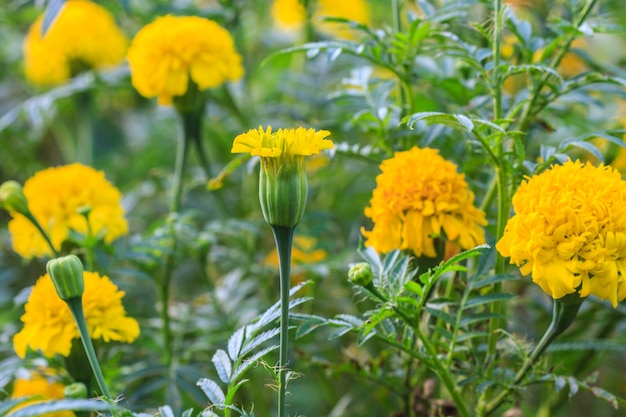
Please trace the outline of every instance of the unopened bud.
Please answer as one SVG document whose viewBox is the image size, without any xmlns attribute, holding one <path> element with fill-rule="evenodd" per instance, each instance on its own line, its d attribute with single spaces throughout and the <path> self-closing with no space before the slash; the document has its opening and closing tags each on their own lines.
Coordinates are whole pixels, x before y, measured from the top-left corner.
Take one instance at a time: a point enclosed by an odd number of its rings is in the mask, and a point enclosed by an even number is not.
<svg viewBox="0 0 626 417">
<path fill-rule="evenodd" d="M 27 215 L 29 213 L 28 202 L 23 192 L 22 186 L 18 182 L 10 180 L 3 183 L 0 187 L 0 206 L 10 212 L 16 212 L 23 215 Z"/>
<path fill-rule="evenodd" d="M 82 399 L 87 398 L 87 388 L 85 384 L 78 382 L 67 385 L 64 389 L 64 397 L 74 399 Z"/>
<path fill-rule="evenodd" d="M 262 158 L 261 162 L 259 195 L 262 211 L 266 222 L 272 226 L 295 227 L 303 217 L 307 200 L 308 186 L 304 157 L 300 156 L 288 161 L 282 161 L 275 158 Z"/>
<path fill-rule="evenodd" d="M 354 265 L 349 269 L 348 275 L 349 281 L 357 285 L 365 287 L 371 283 L 373 279 L 373 275 L 370 264 L 365 262 L 361 262 Z"/>
<path fill-rule="evenodd" d="M 74 255 L 66 256 L 50 260 L 47 264 L 46 269 L 52 280 L 58 295 L 63 300 L 67 301 L 73 298 L 82 296 L 84 289 L 83 264 L 78 257 Z"/>
</svg>

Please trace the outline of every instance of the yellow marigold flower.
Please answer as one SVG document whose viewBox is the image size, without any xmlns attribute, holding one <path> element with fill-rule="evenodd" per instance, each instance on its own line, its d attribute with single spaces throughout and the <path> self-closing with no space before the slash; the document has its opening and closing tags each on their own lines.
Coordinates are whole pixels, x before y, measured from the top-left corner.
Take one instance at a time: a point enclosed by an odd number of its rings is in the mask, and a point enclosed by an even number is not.
<svg viewBox="0 0 626 417">
<path fill-rule="evenodd" d="M 30 211 L 50 237 L 55 249 L 60 250 L 62 243 L 66 241 L 72 231 L 82 234 L 91 233 L 109 243 L 127 233 L 128 226 L 124 216 L 124 210 L 121 204 L 121 193 L 106 180 L 103 172 L 81 164 L 75 163 L 69 165 L 46 169 L 39 172 L 25 182 L 23 191 L 27 199 Z M 24 258 L 49 256 L 53 253 L 34 225 L 22 215 L 12 212 L 13 219 L 8 224 L 12 239 L 13 249 Z M 84 214 L 87 209 L 88 215 Z"/>
<path fill-rule="evenodd" d="M 243 75 L 242 57 L 237 53 L 231 34 L 212 20 L 194 16 L 176 16 L 168 15 L 159 18 L 142 28 L 133 39 L 127 55 L 132 75 L 132 84 L 140 94 L 146 97 L 158 97 L 159 104 L 171 104 L 173 97 L 182 96 L 187 92 L 190 81 L 195 83 L 200 90 L 217 87 L 228 81 L 238 81 Z"/>
<path fill-rule="evenodd" d="M 69 0 L 64 5 L 46 34 L 42 38 L 42 27 L 43 15 L 39 17 L 31 27 L 24 43 L 25 71 L 26 77 L 33 83 L 43 85 L 57 85 L 64 82 L 83 69 L 97 69 L 118 64 L 123 60 L 127 45 L 127 39 L 117 26 L 113 16 L 104 8 L 90 1 L 80 0 Z"/>
<path fill-rule="evenodd" d="M 442 158 L 436 149 L 414 147 L 407 151 L 398 152 L 390 159 L 383 161 L 380 167 L 382 172 L 376 179 L 377 185 L 373 192 L 369 207 L 365 208 L 365 215 L 373 220 L 374 226 L 371 231 L 361 230 L 367 240 L 365 244 L 383 253 L 398 249 L 409 249 L 417 256 L 424 256 L 434 258 L 438 256 L 434 244 L 434 238 L 443 238 L 442 232 L 445 232 L 445 238 L 464 249 L 469 249 L 485 242 L 483 226 L 487 224 L 485 213 L 473 205 L 474 195 L 469 189 L 463 174 L 458 173 L 456 165 Z"/>
<path fill-rule="evenodd" d="M 42 397 L 19 404 L 10 411 L 14 412 L 26 406 L 49 400 L 56 400 L 64 398 L 64 385 L 57 381 L 53 373 L 47 374 L 37 371 L 31 371 L 27 377 L 17 377 L 14 383 L 11 398 L 16 398 L 34 396 Z M 71 411 L 60 411 L 50 413 L 42 414 L 42 417 L 73 417 L 76 415 Z"/>
<path fill-rule="evenodd" d="M 495 247 L 503 256 L 510 257 L 510 262 L 520 266 L 523 275 L 532 274 L 532 279 L 548 294 L 557 299 L 576 292 L 583 298 L 592 294 L 608 300 L 615 306 L 626 297 L 626 217 L 626 182 L 622 181 L 619 172 L 609 167 L 569 161 L 560 166 L 554 166 L 541 174 L 527 179 L 523 182 L 513 197 L 514 216 L 508 221 L 504 235 Z"/>
<path fill-rule="evenodd" d="M 14 351 L 21 357 L 25 357 L 28 346 L 33 350 L 40 350 L 47 358 L 57 354 L 68 356 L 70 352 L 73 339 L 79 338 L 79 332 L 71 313 L 66 303 L 59 298 L 56 292 L 50 276 L 46 274 L 38 279 L 33 288 L 25 307 L 25 314 L 20 318 L 24 325 L 23 329 L 13 337 Z M 138 337 L 140 329 L 136 320 L 126 316 L 126 311 L 122 304 L 123 292 L 105 276 L 101 276 L 97 273 L 84 271 L 84 292 L 82 298 L 82 303 L 89 334 L 92 339 L 101 339 L 105 342 L 116 341 L 131 343 Z"/>
<path fill-rule="evenodd" d="M 355 32 L 344 24 L 324 21 L 323 18 L 330 17 L 343 18 L 360 23 L 367 24 L 371 24 L 370 10 L 366 0 L 345 0 L 341 1 L 331 0 L 317 0 L 312 7 L 312 21 L 316 29 L 323 34 L 333 37 L 347 39 L 355 39 Z M 307 11 L 301 0 L 275 0 L 272 5 L 272 15 L 277 29 L 284 32 L 295 33 L 302 31 L 305 25 L 307 17 Z"/>
<path fill-rule="evenodd" d="M 331 149 L 334 146 L 331 140 L 325 138 L 331 134 L 327 130 L 316 131 L 312 128 L 308 129 L 301 127 L 294 129 L 280 129 L 276 132 L 272 132 L 272 127 L 268 126 L 265 132 L 261 126 L 257 129 L 252 129 L 245 133 L 239 135 L 235 138 L 231 152 L 234 153 L 248 153 L 254 156 L 259 156 L 265 158 L 286 158 L 298 156 L 310 156 L 316 154 L 321 150 Z"/>
</svg>

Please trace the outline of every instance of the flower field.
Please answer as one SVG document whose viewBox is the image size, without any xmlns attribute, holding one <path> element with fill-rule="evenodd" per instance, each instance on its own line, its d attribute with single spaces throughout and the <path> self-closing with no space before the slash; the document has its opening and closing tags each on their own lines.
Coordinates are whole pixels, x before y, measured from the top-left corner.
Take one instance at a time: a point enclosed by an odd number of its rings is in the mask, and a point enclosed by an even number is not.
<svg viewBox="0 0 626 417">
<path fill-rule="evenodd" d="M 149 417 L 490 417 L 616 417 L 626 415 L 626 34 L 626 20 L 620 0 L 152 0 L 5 0 L 0 6 L 0 324 L 0 417 Z"/>
</svg>

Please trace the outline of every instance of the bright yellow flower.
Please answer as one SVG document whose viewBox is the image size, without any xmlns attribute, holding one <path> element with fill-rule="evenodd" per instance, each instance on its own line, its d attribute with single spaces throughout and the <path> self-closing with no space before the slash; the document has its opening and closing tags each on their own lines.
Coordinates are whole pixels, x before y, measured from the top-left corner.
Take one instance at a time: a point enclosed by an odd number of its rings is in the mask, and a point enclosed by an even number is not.
<svg viewBox="0 0 626 417">
<path fill-rule="evenodd" d="M 532 274 L 532 279 L 548 294 L 557 299 L 576 292 L 582 297 L 593 294 L 603 299 L 608 299 L 614 306 L 626 297 L 626 217 L 626 182 L 622 181 L 619 172 L 609 167 L 569 161 L 560 166 L 554 166 L 548 170 L 523 182 L 513 197 L 514 216 L 508 221 L 504 235 L 495 247 L 503 256 L 510 257 L 510 262 L 520 266 L 523 275 Z"/>
<path fill-rule="evenodd" d="M 159 18 L 142 28 L 133 39 L 127 56 L 132 74 L 132 83 L 139 93 L 146 97 L 158 97 L 159 104 L 170 104 L 174 96 L 183 96 L 187 91 L 190 80 L 196 84 L 200 90 L 217 87 L 228 81 L 238 81 L 243 75 L 242 57 L 237 53 L 231 34 L 212 20 L 194 16 L 176 16 L 168 15 Z"/>
<path fill-rule="evenodd" d="M 442 158 L 435 149 L 415 147 L 407 151 L 398 152 L 390 159 L 383 161 L 380 167 L 382 172 L 376 179 L 377 185 L 373 192 L 369 207 L 365 208 L 365 215 L 373 220 L 374 226 L 371 231 L 361 230 L 367 240 L 365 244 L 383 253 L 398 249 L 409 249 L 417 256 L 424 256 L 434 258 L 438 256 L 434 244 L 434 239 L 444 237 L 464 249 L 469 249 L 485 242 L 483 226 L 487 224 L 484 213 L 473 205 L 474 195 L 469 189 L 463 174 L 458 173 L 456 165 Z"/>
<path fill-rule="evenodd" d="M 64 385 L 58 382 L 52 374 L 48 375 L 37 371 L 31 371 L 29 377 L 19 377 L 15 380 L 12 393 L 10 398 L 16 398 L 34 396 L 40 396 L 41 398 L 31 400 L 20 404 L 10 411 L 14 412 L 26 406 L 49 400 L 56 400 L 64 398 Z M 58 411 L 40 415 L 43 417 L 73 417 L 76 415 L 71 411 Z"/>
<path fill-rule="evenodd" d="M 57 85 L 63 83 L 81 70 L 88 69 L 97 69 L 118 64 L 123 60 L 127 45 L 127 39 L 117 26 L 113 16 L 104 8 L 90 1 L 78 0 L 69 0 L 64 5 L 56 18 L 42 39 L 42 26 L 43 16 L 40 16 L 30 28 L 24 43 L 25 71 L 26 77 L 33 83 L 43 85 Z"/>
<path fill-rule="evenodd" d="M 89 232 L 108 243 L 127 233 L 128 226 L 124 216 L 120 192 L 106 180 L 103 172 L 81 164 L 75 163 L 69 165 L 46 169 L 39 172 L 25 182 L 23 192 L 27 198 L 30 211 L 48 234 L 55 248 L 59 250 L 72 231 L 85 235 Z M 20 214 L 11 212 L 13 219 L 8 223 L 14 250 L 24 258 L 50 256 L 52 252 L 43 238 L 30 221 Z M 84 213 L 85 209 L 89 210 L 87 217 Z"/>
<path fill-rule="evenodd" d="M 13 337 L 14 351 L 21 357 L 25 357 L 28 346 L 33 350 L 40 350 L 47 358 L 57 354 L 68 356 L 70 352 L 73 339 L 79 338 L 79 332 L 71 313 L 66 303 L 59 298 L 50 277 L 47 273 L 39 279 L 33 288 L 25 307 L 25 314 L 20 318 L 24 325 L 23 329 Z M 123 292 L 105 276 L 101 276 L 97 273 L 84 271 L 84 292 L 82 298 L 82 303 L 89 334 L 92 339 L 101 339 L 105 342 L 115 341 L 131 343 L 138 337 L 140 329 L 136 320 L 126 316 L 126 311 L 122 304 Z"/>
<path fill-rule="evenodd" d="M 301 127 L 294 129 L 280 129 L 274 133 L 269 125 L 265 132 L 261 126 L 257 129 L 252 129 L 245 133 L 239 135 L 235 138 L 231 152 L 234 153 L 248 153 L 254 156 L 260 156 L 266 158 L 288 158 L 294 156 L 310 156 L 319 153 L 320 150 L 331 149 L 333 145 L 332 141 L 325 138 L 331 134 L 327 130 L 316 131 L 312 128 L 308 129 Z"/>
<path fill-rule="evenodd" d="M 366 0 L 317 0 L 312 7 L 312 21 L 316 29 L 320 32 L 328 36 L 345 39 L 355 39 L 355 32 L 345 24 L 324 21 L 323 18 L 329 17 L 349 19 L 349 20 L 364 24 L 371 24 L 370 10 Z M 284 32 L 295 33 L 302 31 L 305 25 L 307 16 L 307 12 L 301 0 L 275 0 L 272 5 L 272 15 L 277 29 Z"/>
</svg>

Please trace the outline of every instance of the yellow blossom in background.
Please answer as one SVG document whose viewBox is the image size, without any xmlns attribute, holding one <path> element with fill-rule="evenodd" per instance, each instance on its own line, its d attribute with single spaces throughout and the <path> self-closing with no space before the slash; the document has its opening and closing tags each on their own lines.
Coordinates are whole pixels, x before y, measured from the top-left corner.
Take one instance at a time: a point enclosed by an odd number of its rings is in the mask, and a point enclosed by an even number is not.
<svg viewBox="0 0 626 417">
<path fill-rule="evenodd" d="M 307 12 L 303 3 L 298 0 L 276 0 L 272 3 L 271 12 L 275 26 L 279 31 L 291 33 L 297 33 L 303 30 L 307 16 Z"/>
<path fill-rule="evenodd" d="M 182 96 L 186 93 L 190 82 L 194 82 L 200 90 L 217 87 L 229 81 L 237 81 L 244 75 L 241 55 L 236 51 L 234 42 L 229 32 L 215 22 L 204 18 L 193 16 L 176 16 L 168 15 L 159 18 L 142 28 L 132 41 L 127 57 L 130 67 L 133 85 L 141 95 L 148 98 L 157 97 L 160 104 L 171 104 L 173 97 Z"/>
<path fill-rule="evenodd" d="M 323 21 L 326 17 L 342 18 L 368 25 L 371 23 L 370 10 L 366 0 L 344 0 L 340 1 L 332 0 L 318 0 L 311 2 L 312 18 L 312 22 L 316 30 L 323 34 L 332 37 L 344 39 L 355 39 L 356 35 L 355 31 L 342 23 Z M 275 26 L 280 31 L 294 34 L 302 31 L 305 25 L 307 17 L 307 11 L 302 1 L 298 0 L 274 0 L 271 10 Z"/>
<path fill-rule="evenodd" d="M 85 235 L 89 232 L 108 243 L 127 233 L 128 228 L 121 202 L 121 193 L 107 181 L 103 172 L 78 163 L 46 169 L 37 173 L 25 182 L 23 189 L 30 211 L 50 237 L 55 249 L 59 250 L 72 231 Z M 52 255 L 50 248 L 32 223 L 21 214 L 11 213 L 13 218 L 8 224 L 14 250 L 23 258 L 42 257 Z"/>
<path fill-rule="evenodd" d="M 615 306 L 626 297 L 626 204 L 626 185 L 617 170 L 608 167 L 569 161 L 562 165 L 554 166 L 541 174 L 527 179 L 521 185 L 513 197 L 514 216 L 508 221 L 503 237 L 496 245 L 497 250 L 520 268 L 523 275 L 532 275 L 532 279 L 548 294 L 557 299 L 576 292 L 583 298 L 592 294 L 609 301 Z"/>
<path fill-rule="evenodd" d="M 20 317 L 25 326 L 13 339 L 14 349 L 18 356 L 24 358 L 29 347 L 33 350 L 40 350 L 47 358 L 57 354 L 68 356 L 70 352 L 73 339 L 79 338 L 79 332 L 71 313 L 66 303 L 59 298 L 50 277 L 46 274 L 38 279 L 33 288 L 25 307 L 25 314 Z M 122 304 L 123 292 L 105 276 L 101 276 L 97 273 L 84 271 L 84 290 L 82 301 L 88 331 L 92 339 L 101 339 L 105 342 L 117 341 L 131 343 L 138 337 L 140 330 L 136 320 L 126 316 L 126 311 Z"/>
<path fill-rule="evenodd" d="M 293 240 L 292 253 L 291 258 L 292 268 L 300 265 L 305 266 L 312 266 L 326 259 L 328 254 L 325 250 L 317 248 L 317 239 L 308 236 L 296 235 Z M 275 268 L 279 268 L 279 262 L 277 249 L 275 247 L 265 258 L 263 262 L 264 264 Z M 292 284 L 306 280 L 306 274 L 297 272 L 292 274 L 291 278 Z"/>
<path fill-rule="evenodd" d="M 446 240 L 454 243 L 463 249 L 469 249 L 485 242 L 483 226 L 487 224 L 485 213 L 473 206 L 474 196 L 469 189 L 463 174 L 458 173 L 456 165 L 442 158 L 435 149 L 415 147 L 407 151 L 396 152 L 394 157 L 382 162 L 379 169 L 383 172 L 376 177 L 377 185 L 373 192 L 369 207 L 365 208 L 365 215 L 373 220 L 374 225 L 371 231 L 362 230 L 363 235 L 367 238 L 365 244 L 383 253 L 398 249 L 411 250 L 416 256 L 437 257 L 434 241 L 445 233 Z"/>
<path fill-rule="evenodd" d="M 63 399 L 65 386 L 56 380 L 53 374 L 48 375 L 38 371 L 31 371 L 27 377 L 17 377 L 14 383 L 11 398 L 15 398 L 35 396 L 41 397 L 21 403 L 12 409 L 11 412 L 14 412 L 26 406 L 38 403 L 43 401 Z M 58 411 L 40 415 L 43 417 L 73 417 L 76 415 L 71 411 Z"/>
<path fill-rule="evenodd" d="M 287 158 L 301 156 L 309 156 L 320 153 L 319 151 L 333 148 L 332 140 L 326 139 L 331 133 L 325 130 L 317 131 L 311 128 L 307 129 L 300 127 L 296 129 L 279 129 L 273 133 L 271 125 L 264 131 L 262 125 L 257 129 L 252 129 L 245 133 L 239 135 L 235 138 L 231 152 L 234 153 L 248 153 L 253 156 L 259 156 L 265 158 Z"/>
<path fill-rule="evenodd" d="M 569 51 L 564 56 L 557 68 L 558 73 L 567 78 L 570 78 L 579 75 L 588 69 L 587 65 L 583 59 L 575 50 L 586 50 L 590 47 L 584 38 L 577 38 L 572 43 Z M 552 58 L 552 56 L 548 57 L 543 57 L 544 49 L 538 49 L 533 56 L 533 62 L 537 63 L 543 61 L 544 64 L 548 64 Z M 558 48 L 551 52 L 556 55 Z"/>
<path fill-rule="evenodd" d="M 119 64 L 123 60 L 128 41 L 125 36 L 117 26 L 114 17 L 106 9 L 90 1 L 80 0 L 69 0 L 64 5 L 46 34 L 42 38 L 42 27 L 43 15 L 39 16 L 35 22 L 30 28 L 24 43 L 25 75 L 31 82 L 41 85 L 57 85 L 63 83 L 81 70 L 90 69 L 98 69 Z"/>
</svg>

